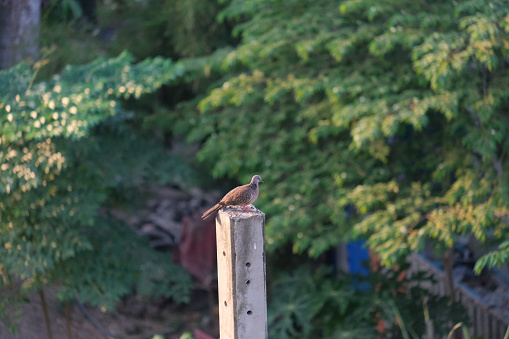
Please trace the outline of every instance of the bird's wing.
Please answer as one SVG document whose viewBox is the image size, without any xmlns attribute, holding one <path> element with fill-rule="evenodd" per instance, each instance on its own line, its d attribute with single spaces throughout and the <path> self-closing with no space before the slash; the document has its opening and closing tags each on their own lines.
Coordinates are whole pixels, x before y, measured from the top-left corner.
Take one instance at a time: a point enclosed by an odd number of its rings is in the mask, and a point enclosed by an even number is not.
<svg viewBox="0 0 509 339">
<path fill-rule="evenodd" d="M 249 185 L 244 185 L 235 188 L 228 193 L 221 201 L 228 205 L 246 205 L 252 200 L 254 193 L 252 189 Z"/>
</svg>

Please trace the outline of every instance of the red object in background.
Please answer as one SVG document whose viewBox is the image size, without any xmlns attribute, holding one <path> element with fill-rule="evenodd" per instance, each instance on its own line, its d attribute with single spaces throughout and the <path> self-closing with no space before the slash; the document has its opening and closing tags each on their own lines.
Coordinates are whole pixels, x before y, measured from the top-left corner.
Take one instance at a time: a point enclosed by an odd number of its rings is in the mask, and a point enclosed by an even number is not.
<svg viewBox="0 0 509 339">
<path fill-rule="evenodd" d="M 198 329 L 195 329 L 193 333 L 195 339 L 214 339 L 214 338 Z"/>
<path fill-rule="evenodd" d="M 203 288 L 208 289 L 211 287 L 215 277 L 216 267 L 216 241 L 215 218 L 210 218 L 203 221 L 197 213 L 191 217 L 184 217 L 182 221 L 181 240 L 176 249 L 174 255 L 175 261 L 179 263 L 194 277 L 199 281 Z"/>
<path fill-rule="evenodd" d="M 372 270 L 375 272 L 379 271 L 381 267 L 380 257 L 376 254 L 370 251 L 370 262 Z M 378 323 L 375 327 L 378 332 L 382 334 L 385 332 L 386 328 L 385 320 L 381 319 L 381 313 L 376 311 L 375 317 L 375 321 Z M 394 297 L 398 293 L 406 293 L 405 285 L 397 290 L 392 292 Z M 397 278 L 398 281 L 402 281 L 406 275 L 406 271 L 402 271 Z M 375 286 L 375 291 L 379 292 L 381 285 Z M 397 319 L 395 319 L 395 323 L 397 323 Z"/>
</svg>

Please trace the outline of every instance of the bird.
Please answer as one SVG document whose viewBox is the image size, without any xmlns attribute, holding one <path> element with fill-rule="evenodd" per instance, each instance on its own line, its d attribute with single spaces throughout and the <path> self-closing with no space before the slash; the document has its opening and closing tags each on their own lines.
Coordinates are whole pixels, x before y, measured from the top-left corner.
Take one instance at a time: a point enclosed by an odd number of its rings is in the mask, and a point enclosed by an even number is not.
<svg viewBox="0 0 509 339">
<path fill-rule="evenodd" d="M 233 189 L 224 196 L 218 203 L 208 210 L 202 215 L 202 219 L 205 220 L 223 207 L 228 206 L 239 206 L 245 211 L 250 211 L 246 206 L 251 204 L 257 199 L 259 192 L 259 182 L 263 182 L 263 181 L 260 175 L 254 175 L 252 178 L 250 183 L 245 185 L 239 186 Z"/>
</svg>

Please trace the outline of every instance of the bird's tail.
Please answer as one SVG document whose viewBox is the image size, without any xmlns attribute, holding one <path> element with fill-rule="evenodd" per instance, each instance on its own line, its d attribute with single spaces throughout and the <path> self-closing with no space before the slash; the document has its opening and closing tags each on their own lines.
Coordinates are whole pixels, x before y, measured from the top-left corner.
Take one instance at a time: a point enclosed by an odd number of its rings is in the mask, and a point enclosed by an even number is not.
<svg viewBox="0 0 509 339">
<path fill-rule="evenodd" d="M 224 206 L 217 204 L 211 208 L 204 213 L 201 218 L 204 220 L 211 216 L 212 215 Z"/>
</svg>

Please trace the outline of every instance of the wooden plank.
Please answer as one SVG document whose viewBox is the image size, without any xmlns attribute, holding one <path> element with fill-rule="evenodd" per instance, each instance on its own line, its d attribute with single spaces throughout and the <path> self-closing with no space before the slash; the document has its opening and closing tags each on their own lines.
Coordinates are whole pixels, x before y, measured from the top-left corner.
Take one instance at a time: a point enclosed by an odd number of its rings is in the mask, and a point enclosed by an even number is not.
<svg viewBox="0 0 509 339">
<path fill-rule="evenodd" d="M 267 339 L 266 267 L 265 262 L 265 215 L 261 212 L 245 212 L 238 208 L 228 208 L 220 211 L 216 220 L 219 298 L 220 334 L 220 339 Z"/>
<path fill-rule="evenodd" d="M 498 330 L 498 322 L 496 318 L 496 317 L 490 315 L 491 323 L 491 329 L 493 337 L 496 338 L 502 337 Z"/>
<path fill-rule="evenodd" d="M 471 320 L 472 325 L 469 327 L 468 332 L 470 336 L 474 336 L 474 307 L 473 302 L 470 296 L 469 295 L 462 292 L 462 297 L 463 303 L 467 309 L 467 310 L 469 317 L 470 322 Z"/>
<path fill-rule="evenodd" d="M 476 317 L 475 321 L 476 325 L 476 334 L 482 335 L 483 334 L 482 321 L 482 312 L 483 314 L 482 306 L 479 301 L 475 300 L 474 303 L 475 303 L 476 313 Z"/>
<path fill-rule="evenodd" d="M 489 310 L 483 306 L 482 311 L 482 322 L 483 334 L 485 338 L 493 338 L 493 336 L 491 336 L 489 317 Z"/>
</svg>

